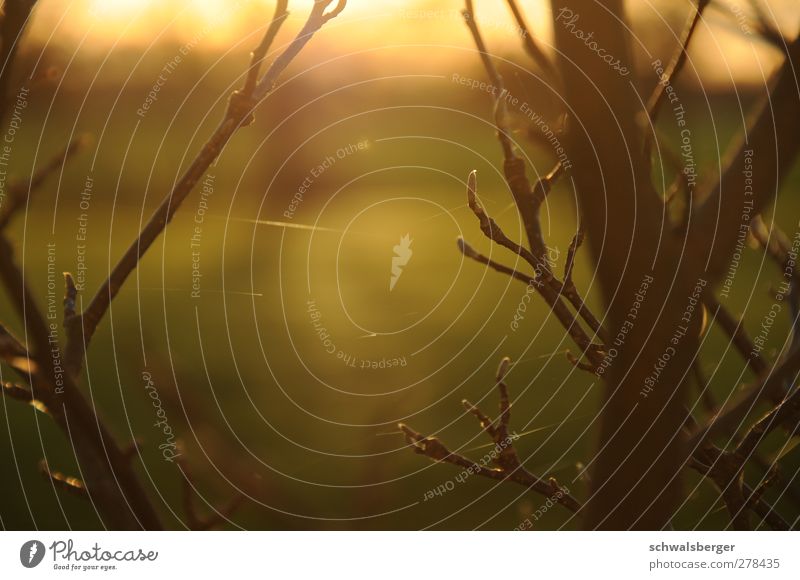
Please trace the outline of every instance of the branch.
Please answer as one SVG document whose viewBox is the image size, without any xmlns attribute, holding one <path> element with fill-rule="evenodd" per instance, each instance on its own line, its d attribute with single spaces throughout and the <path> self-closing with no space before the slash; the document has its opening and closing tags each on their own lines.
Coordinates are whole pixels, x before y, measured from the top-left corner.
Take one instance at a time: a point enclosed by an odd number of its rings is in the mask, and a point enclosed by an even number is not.
<svg viewBox="0 0 800 580">
<path fill-rule="evenodd" d="M 0 119 L 4 119 L 8 103 L 8 93 L 13 69 L 12 64 L 15 60 L 17 50 L 30 18 L 31 12 L 37 0 L 19 0 L 19 1 L 3 3 L 3 15 L 0 27 Z"/>
<path fill-rule="evenodd" d="M 590 328 L 594 331 L 604 344 L 608 344 L 609 338 L 599 321 L 588 308 L 574 283 L 572 275 L 573 273 L 575 257 L 584 240 L 584 231 L 580 229 L 573 238 L 569 247 L 565 264 L 564 280 L 561 291 L 573 306 L 578 314 L 586 321 Z"/>
<path fill-rule="evenodd" d="M 83 149 L 88 142 L 88 136 L 79 136 L 71 141 L 64 149 L 41 168 L 25 183 L 12 185 L 9 189 L 6 204 L 0 211 L 0 230 L 5 228 L 19 209 L 28 201 L 30 196 L 38 190 L 49 176 L 61 170 L 69 159 Z"/>
<path fill-rule="evenodd" d="M 346 0 L 338 0 L 337 4 L 334 9 L 326 13 L 325 10 L 334 0 L 316 0 L 305 24 L 295 38 L 288 46 L 273 62 L 258 83 L 251 96 L 257 102 L 262 100 L 273 91 L 277 79 L 312 37 L 326 23 L 340 14 L 346 6 Z M 280 11 L 280 2 L 275 18 L 286 18 Z M 268 29 L 267 35 L 271 34 Z"/>
<path fill-rule="evenodd" d="M 715 436 L 724 435 L 729 435 L 737 430 L 750 412 L 755 409 L 756 405 L 765 398 L 783 398 L 784 382 L 789 381 L 794 381 L 798 372 L 800 372 L 800 349 L 796 349 L 786 357 L 783 362 L 775 367 L 758 381 L 747 389 L 745 394 L 739 398 L 737 402 L 733 403 L 727 411 L 719 413 L 710 419 L 707 425 L 692 435 L 689 440 L 690 446 L 695 447 Z"/>
<path fill-rule="evenodd" d="M 758 23 L 757 28 L 757 33 L 763 38 L 780 50 L 785 50 L 787 44 L 787 40 L 774 23 L 769 20 L 764 10 L 760 0 L 750 0 L 749 2 L 755 14 Z"/>
<path fill-rule="evenodd" d="M 792 242 L 774 221 L 768 229 L 760 214 L 754 217 L 751 223 L 751 232 L 753 236 L 764 248 L 779 268 L 784 279 L 789 285 L 789 290 L 786 294 L 785 299 L 789 306 L 792 337 L 789 343 L 790 348 L 800 347 L 800 271 L 795 264 L 796 258 L 792 251 Z"/>
<path fill-rule="evenodd" d="M 777 197 L 779 187 L 789 173 L 800 150 L 800 99 L 798 94 L 796 72 L 800 57 L 800 37 L 791 43 L 784 62 L 777 74 L 770 93 L 763 101 L 755 120 L 745 133 L 730 148 L 719 181 L 715 183 L 691 218 L 690 247 L 707 248 L 708 268 L 714 275 L 724 271 L 738 235 L 741 222 L 741 199 L 737 198 L 745 188 L 745 177 L 742 171 L 746 160 L 752 159 L 752 190 L 752 215 L 758 214 Z"/>
<path fill-rule="evenodd" d="M 279 31 L 289 14 L 288 9 L 288 0 L 278 0 L 273 18 L 260 44 L 252 53 L 250 67 L 248 72 L 243 90 L 244 94 L 253 94 L 258 82 L 258 76 L 261 69 L 262 63 L 270 47 L 273 43 Z"/>
<path fill-rule="evenodd" d="M 671 85 L 685 64 L 688 54 L 688 47 L 698 24 L 706 7 L 710 4 L 710 0 L 698 0 L 696 8 L 688 18 L 682 34 L 679 47 L 648 100 L 647 107 L 648 113 L 651 119 L 655 121 L 666 92 L 667 87 Z"/>
<path fill-rule="evenodd" d="M 507 0 L 508 5 L 518 26 L 525 52 L 534 60 L 548 77 L 555 83 L 559 83 L 560 76 L 558 71 L 550 59 L 536 42 L 531 34 L 524 17 L 515 0 Z"/>
<path fill-rule="evenodd" d="M 81 480 L 72 476 L 68 476 L 60 472 L 51 470 L 46 460 L 42 459 L 39 464 L 40 473 L 45 477 L 57 488 L 82 498 L 88 498 L 89 495 L 85 486 Z"/>
<path fill-rule="evenodd" d="M 508 432 L 510 417 L 510 405 L 507 387 L 504 381 L 511 360 L 505 357 L 499 365 L 496 377 L 496 385 L 500 394 L 500 415 L 496 421 L 492 421 L 475 406 L 465 400 L 461 402 L 469 412 L 477 417 L 482 428 L 495 443 L 492 459 L 496 466 L 492 468 L 481 465 L 459 454 L 452 452 L 436 437 L 426 437 L 401 422 L 398 426 L 415 452 L 438 462 L 451 463 L 478 475 L 499 481 L 512 481 L 553 500 L 571 511 L 576 512 L 581 508 L 581 504 L 573 497 L 552 477 L 546 480 L 531 473 L 524 468 L 513 445 L 513 439 Z"/>
<path fill-rule="evenodd" d="M 774 530 L 787 530 L 792 528 L 777 511 L 761 495 L 765 486 L 764 483 L 754 490 L 744 482 L 742 473 L 743 463 L 741 457 L 724 451 L 710 444 L 695 451 L 690 461 L 689 465 L 698 472 L 711 480 L 718 489 L 731 517 L 735 529 L 746 530 L 752 529 L 749 522 L 747 511 L 752 510 L 758 515 Z"/>
<path fill-rule="evenodd" d="M 35 373 L 38 367 L 27 350 L 14 335 L 9 332 L 4 325 L 0 323 L 0 357 L 15 370 L 24 375 Z"/>
<path fill-rule="evenodd" d="M 227 111 L 222 121 L 186 171 L 121 258 L 82 314 L 69 317 L 65 322 L 68 338 L 65 357 L 68 370 L 74 377 L 80 372 L 86 348 L 113 300 L 144 254 L 169 223 L 177 210 L 237 130 L 253 121 L 253 109 L 273 90 L 277 78 L 322 25 L 337 15 L 345 8 L 346 0 L 340 0 L 332 11 L 324 13 L 333 0 L 316 0 L 304 26 L 295 38 L 273 62 L 259 82 L 255 85 L 251 79 L 257 76 L 264 57 L 281 24 L 286 18 L 285 2 L 279 2 L 273 19 L 265 34 L 264 39 L 254 52 L 251 64 L 243 88 L 231 95 Z"/>
<path fill-rule="evenodd" d="M 508 275 L 526 284 L 536 285 L 536 281 L 531 277 L 519 271 L 504 265 L 491 259 L 477 251 L 462 238 L 458 236 L 457 243 L 459 251 L 466 257 L 474 260 L 480 263 L 484 264 L 497 271 Z"/>
<path fill-rule="evenodd" d="M 506 94 L 502 78 L 489 54 L 474 17 L 472 0 L 465 0 L 465 8 L 462 12 L 466 24 L 472 36 L 487 74 L 498 92 L 494 96 L 494 119 L 498 137 L 504 156 L 504 175 L 516 205 L 527 235 L 530 251 L 507 238 L 492 219 L 487 216 L 475 199 L 475 171 L 471 173 L 468 182 L 468 199 L 470 207 L 479 219 L 482 230 L 487 237 L 520 255 L 534 268 L 537 289 L 570 335 L 596 367 L 602 360 L 598 350 L 561 301 L 562 293 L 571 303 L 581 317 L 602 337 L 602 330 L 598 321 L 589 311 L 575 288 L 565 288 L 553 275 L 547 260 L 548 251 L 542 233 L 539 217 L 540 208 L 553 184 L 563 173 L 565 167 L 558 162 L 553 170 L 541 178 L 532 187 L 527 177 L 525 163 L 517 154 L 504 122 Z M 518 20 L 524 22 L 515 3 L 510 0 L 509 5 Z"/>
<path fill-rule="evenodd" d="M 556 317 L 581 350 L 592 362 L 596 366 L 600 364 L 602 358 L 600 345 L 595 345 L 575 317 L 561 300 L 563 285 L 550 274 L 546 274 L 543 265 L 530 251 L 508 238 L 497 224 L 485 211 L 477 199 L 476 189 L 477 185 L 476 171 L 474 170 L 468 175 L 467 186 L 468 205 L 478 219 L 482 232 L 492 241 L 512 251 L 524 259 L 534 270 L 534 276 L 528 281 L 542 297 L 551 309 Z M 588 311 L 585 307 L 580 310 L 585 316 Z M 489 258 L 478 260 L 489 264 Z M 464 246 L 463 241 L 459 247 L 463 250 Z"/>
<path fill-rule="evenodd" d="M 800 425 L 800 389 L 795 391 L 753 425 L 744 436 L 736 449 L 735 454 L 742 458 L 743 464 L 751 457 L 762 440 L 781 424 L 793 425 L 789 436 L 797 435 L 796 431 Z"/>
<path fill-rule="evenodd" d="M 2 391 L 4 396 L 8 396 L 13 399 L 27 403 L 33 402 L 34 398 L 32 394 L 28 389 L 10 382 L 2 382 Z"/>
<path fill-rule="evenodd" d="M 662 103 L 667 90 L 672 84 L 685 63 L 688 55 L 688 46 L 705 9 L 710 4 L 710 0 L 698 0 L 696 9 L 688 18 L 680 42 L 679 48 L 656 85 L 647 103 L 647 110 L 650 120 L 655 123 Z M 653 132 L 647 131 L 644 136 L 643 145 L 645 157 L 649 159 L 654 137 Z M 670 189 L 676 191 L 683 177 L 683 173 L 681 170 Z"/>
<path fill-rule="evenodd" d="M 514 146 L 504 121 L 506 100 L 506 90 L 501 76 L 497 70 L 488 52 L 474 17 L 472 0 L 466 0 L 465 8 L 462 12 L 466 24 L 472 35 L 485 69 L 492 83 L 498 89 L 493 93 L 494 103 L 494 121 L 504 157 L 504 174 L 526 231 L 531 251 L 538 261 L 542 264 L 545 271 L 549 272 L 546 260 L 547 248 L 543 238 L 538 213 L 541 202 L 537 202 L 526 174 L 525 161 L 515 154 Z M 539 186 L 549 188 L 551 184 L 561 173 L 560 163 L 551 173 L 552 177 L 540 182 Z"/>
<path fill-rule="evenodd" d="M 754 373 L 759 376 L 767 370 L 768 364 L 759 354 L 755 352 L 754 345 L 748 336 L 741 320 L 736 320 L 725 307 L 720 304 L 713 292 L 707 292 L 704 296 L 704 304 L 713 315 L 714 319 L 731 340 L 734 345 Z"/>
<path fill-rule="evenodd" d="M 467 189 L 468 206 L 479 220 L 480 228 L 487 238 L 519 255 L 522 258 L 537 272 L 537 278 L 542 269 L 545 264 L 544 260 L 537 259 L 528 249 L 508 238 L 499 226 L 486 212 L 478 200 L 476 193 L 477 181 L 475 169 L 468 174 Z"/>
<path fill-rule="evenodd" d="M 11 304 L 23 322 L 26 339 L 25 352 L 30 351 L 36 366 L 22 373 L 30 383 L 32 396 L 46 406 L 61 429 L 68 434 L 78 462 L 87 478 L 87 487 L 107 526 L 122 529 L 159 529 L 161 525 L 157 515 L 131 468 L 123 459 L 120 451 L 109 432 L 83 397 L 70 377 L 61 373 L 51 352 L 49 328 L 41 311 L 38 307 L 22 272 L 13 259 L 13 248 L 0 230 L 0 280 L 7 291 Z M 33 2 L 5 2 L 5 14 L 1 24 L 3 65 L 0 74 L 0 119 L 5 119 L 8 87 L 16 46 L 28 20 Z M 22 392 L 13 388 L 3 390 L 22 397 Z"/>
</svg>

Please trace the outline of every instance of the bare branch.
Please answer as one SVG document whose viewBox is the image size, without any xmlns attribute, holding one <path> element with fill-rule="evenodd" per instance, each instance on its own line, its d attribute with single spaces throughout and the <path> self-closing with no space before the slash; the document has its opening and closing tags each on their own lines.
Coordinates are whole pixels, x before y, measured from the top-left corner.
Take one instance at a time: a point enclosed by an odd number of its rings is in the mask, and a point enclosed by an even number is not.
<svg viewBox="0 0 800 580">
<path fill-rule="evenodd" d="M 39 469 L 43 476 L 50 480 L 56 488 L 67 492 L 82 498 L 88 498 L 89 495 L 85 486 L 81 480 L 75 477 L 66 475 L 60 472 L 51 470 L 48 465 L 46 460 L 42 459 L 39 464 Z"/>
<path fill-rule="evenodd" d="M 0 230 L 6 227 L 16 213 L 27 203 L 30 196 L 37 191 L 51 175 L 61 170 L 70 158 L 82 150 L 90 140 L 86 135 L 76 138 L 24 183 L 17 183 L 9 187 L 6 203 L 0 211 Z"/>
<path fill-rule="evenodd" d="M 474 17 L 472 1 L 466 0 L 465 9 L 462 13 L 466 24 L 472 35 L 485 69 L 496 90 L 493 94 L 494 102 L 494 121 L 504 157 L 504 175 L 513 197 L 527 234 L 530 250 L 536 258 L 544 272 L 549 273 L 546 257 L 547 249 L 542 233 L 538 214 L 541 201 L 536 201 L 542 197 L 541 193 L 534 194 L 526 174 L 525 162 L 515 152 L 515 148 L 505 123 L 506 91 L 502 78 L 488 52 Z M 550 187 L 551 182 L 561 174 L 562 169 L 560 164 L 548 175 L 552 176 L 540 181 L 539 188 L 543 190 Z"/>
<path fill-rule="evenodd" d="M 796 138 L 800 130 L 800 98 L 798 98 L 796 72 L 800 57 L 800 36 L 790 44 L 784 63 L 777 73 L 769 95 L 763 99 L 755 120 L 743 135 L 734 142 L 726 158 L 720 179 L 714 184 L 692 216 L 691 220 L 693 225 L 688 242 L 690 247 L 707 248 L 709 270 L 714 273 L 723 271 L 736 242 L 741 221 L 741 201 L 730 198 L 736 192 L 744 191 L 744 176 L 741 169 L 754 151 L 772 152 L 754 156 L 752 160 L 752 187 L 753 193 L 752 215 L 758 214 L 775 199 L 780 185 L 789 173 L 800 150 L 800 141 Z"/>
<path fill-rule="evenodd" d="M 777 397 L 783 398 L 784 382 L 791 380 L 795 380 L 798 372 L 800 372 L 800 349 L 794 349 L 783 361 L 746 390 L 744 395 L 739 397 L 737 401 L 728 406 L 728 410 L 722 411 L 710 419 L 707 425 L 690 437 L 689 443 L 692 447 L 697 446 L 715 436 L 724 435 L 729 435 L 739 429 L 747 415 L 755 409 L 757 404 L 766 398 L 773 399 Z"/>
<path fill-rule="evenodd" d="M 609 338 L 607 334 L 599 321 L 586 305 L 583 298 L 577 289 L 572 277 L 576 255 L 583 242 L 584 236 L 583 230 L 579 229 L 572 241 L 569 247 L 565 264 L 565 271 L 564 282 L 560 285 L 559 292 L 563 294 L 572 305 L 575 310 L 584 320 L 605 345 L 609 342 Z"/>
<path fill-rule="evenodd" d="M 244 94 L 253 94 L 258 81 L 258 77 L 262 63 L 269 49 L 273 43 L 281 27 L 286 20 L 289 14 L 288 9 L 288 0 L 277 0 L 276 7 L 274 15 L 260 44 L 252 53 L 250 66 L 243 90 Z"/>
<path fill-rule="evenodd" d="M 529 250 L 508 238 L 496 222 L 487 214 L 477 198 L 476 189 L 477 180 L 476 175 L 477 172 L 473 169 L 468 176 L 467 187 L 468 206 L 479 220 L 480 228 L 487 238 L 519 255 L 522 258 L 533 268 L 535 272 L 541 272 L 543 261 L 538 260 Z"/>
<path fill-rule="evenodd" d="M 780 50 L 785 50 L 787 44 L 787 40 L 780 31 L 778 27 L 769 19 L 764 9 L 760 0 L 748 0 L 755 14 L 757 22 L 757 33 L 763 38 Z"/>
<path fill-rule="evenodd" d="M 313 36 L 324 24 L 342 12 L 346 5 L 346 0 L 338 0 L 336 7 L 325 14 L 325 10 L 334 0 L 316 0 L 305 24 L 295 38 L 275 60 L 260 79 L 251 96 L 255 102 L 261 101 L 273 90 L 279 76 Z"/>
<path fill-rule="evenodd" d="M 462 238 L 458 236 L 457 243 L 459 250 L 464 256 L 486 265 L 495 270 L 513 277 L 527 284 L 536 284 L 535 280 L 531 277 L 519 271 L 504 265 L 491 259 L 477 251 Z"/>
<path fill-rule="evenodd" d="M 797 430 L 800 426 L 800 390 L 795 389 L 795 391 L 753 425 L 746 433 L 737 447 L 735 453 L 742 458 L 742 463 L 750 459 L 760 442 L 777 427 L 785 423 L 792 426 L 790 435 L 797 435 Z"/>
<path fill-rule="evenodd" d="M 651 119 L 655 120 L 658 114 L 659 109 L 665 95 L 667 87 L 672 84 L 685 63 L 688 55 L 688 47 L 693 35 L 705 9 L 709 4 L 711 0 L 698 0 L 696 8 L 688 18 L 681 38 L 679 47 L 648 100 L 647 107 L 648 113 Z"/>
<path fill-rule="evenodd" d="M 756 352 L 753 344 L 746 332 L 742 320 L 736 320 L 725 307 L 721 305 L 716 297 L 712 292 L 707 292 L 704 296 L 704 304 L 713 315 L 714 319 L 725 332 L 753 372 L 758 376 L 767 370 L 768 366 L 767 362 Z"/>
<path fill-rule="evenodd" d="M 509 426 L 511 414 L 510 410 L 511 406 L 509 395 L 508 388 L 505 382 L 505 377 L 510 368 L 511 360 L 509 357 L 504 357 L 499 364 L 496 374 L 497 387 L 500 395 L 499 405 L 498 428 L 498 438 L 505 439 L 509 434 Z"/>
<path fill-rule="evenodd" d="M 512 481 L 547 497 L 575 513 L 581 508 L 580 503 L 563 488 L 558 483 L 553 476 L 546 480 L 531 473 L 524 468 L 513 445 L 513 437 L 508 434 L 508 425 L 510 418 L 510 405 L 507 387 L 504 380 L 510 364 L 510 359 L 504 358 L 499 365 L 496 377 L 497 387 L 500 394 L 500 415 L 496 422 L 492 421 L 479 409 L 467 401 L 463 401 L 465 408 L 478 419 L 482 429 L 487 433 L 495 444 L 491 457 L 496 467 L 487 467 L 449 450 L 437 437 L 426 437 L 401 422 L 398 426 L 415 452 L 423 455 L 437 462 L 451 463 L 478 475 L 500 481 Z"/>
<path fill-rule="evenodd" d="M 532 285 L 543 298 L 559 321 L 581 350 L 581 352 L 586 354 L 595 365 L 599 364 L 602 358 L 599 345 L 594 344 L 577 319 L 562 301 L 560 293 L 564 287 L 550 274 L 546 275 L 541 264 L 532 253 L 506 236 L 497 224 L 485 211 L 477 199 L 476 189 L 477 185 L 476 172 L 474 170 L 468 175 L 467 186 L 468 205 L 478 219 L 482 232 L 492 241 L 516 253 L 532 266 L 536 275 L 531 279 Z M 588 313 L 588 309 L 582 309 L 584 314 Z"/>
<path fill-rule="evenodd" d="M 277 78 L 322 25 L 341 12 L 346 2 L 341 0 L 330 13 L 323 12 L 333 0 L 316 0 L 305 25 L 294 39 L 275 60 L 258 83 L 252 87 L 252 81 L 246 80 L 242 90 L 234 92 L 231 96 L 228 109 L 222 121 L 172 190 L 164 199 L 140 233 L 120 259 L 82 314 L 72 316 L 65 321 L 68 338 L 65 354 L 67 366 L 73 376 L 78 374 L 82 365 L 85 350 L 110 305 L 131 273 L 138 265 L 141 258 L 164 229 L 211 164 L 215 161 L 236 130 L 251 123 L 253 119 L 252 111 L 273 89 Z M 262 60 L 268 49 L 286 15 L 279 2 L 275 16 L 256 52 L 247 75 L 247 80 L 257 75 Z"/>
<path fill-rule="evenodd" d="M 8 105 L 9 89 L 13 72 L 12 64 L 15 60 L 17 50 L 29 22 L 30 14 L 37 0 L 22 0 L 14 2 L 3 2 L 3 16 L 0 22 L 0 119 L 4 119 Z"/>
<path fill-rule="evenodd" d="M 762 496 L 762 492 L 765 487 L 764 483 L 754 490 L 743 481 L 743 457 L 737 454 L 726 452 L 711 444 L 706 444 L 694 452 L 689 464 L 692 468 L 711 480 L 718 489 L 731 517 L 734 528 L 742 530 L 751 529 L 747 512 L 751 510 L 758 514 L 773 530 L 787 530 L 792 528 L 775 509 Z"/>
<path fill-rule="evenodd" d="M 544 52 L 531 34 L 521 10 L 519 8 L 516 0 L 507 0 L 508 5 L 517 24 L 525 52 L 534 60 L 553 83 L 560 83 L 560 74 L 551 60 Z"/>
<path fill-rule="evenodd" d="M 546 199 L 553 185 L 564 173 L 564 166 L 561 162 L 557 162 L 554 168 L 548 173 L 540 178 L 534 185 L 532 189 L 532 200 L 535 208 L 538 210 Z"/>
<path fill-rule="evenodd" d="M 38 367 L 28 351 L 13 334 L 8 331 L 4 325 L 0 324 L 0 357 L 8 364 L 22 375 L 29 375 L 37 372 Z"/>
<path fill-rule="evenodd" d="M 2 391 L 4 395 L 16 400 L 28 403 L 34 402 L 34 397 L 30 391 L 24 387 L 8 382 L 2 382 Z"/>
</svg>

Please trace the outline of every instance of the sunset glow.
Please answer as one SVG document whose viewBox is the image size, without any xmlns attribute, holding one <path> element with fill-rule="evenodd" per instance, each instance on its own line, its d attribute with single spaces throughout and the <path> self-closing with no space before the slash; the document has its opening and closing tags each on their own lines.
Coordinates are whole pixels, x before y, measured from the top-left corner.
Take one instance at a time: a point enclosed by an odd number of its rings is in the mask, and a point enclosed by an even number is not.
<svg viewBox="0 0 800 580">
<path fill-rule="evenodd" d="M 90 48 L 137 46 L 146 47 L 157 39 L 184 42 L 202 36 L 201 48 L 217 50 L 221 47 L 232 47 L 246 35 L 266 23 L 274 7 L 274 0 L 77 0 L 66 6 L 56 0 L 41 0 L 37 9 L 40 14 L 31 29 L 31 35 L 44 42 L 52 38 L 62 43 L 87 41 Z M 436 2 L 429 0 L 349 0 L 346 13 L 330 29 L 339 28 L 335 43 L 355 50 L 419 42 L 459 46 L 469 46 L 468 36 L 461 24 L 460 2 Z M 724 82 L 730 75 L 753 82 L 764 82 L 758 70 L 768 70 L 780 59 L 778 52 L 762 43 L 744 43 L 736 19 L 744 15 L 722 2 L 706 16 L 697 36 L 696 44 L 705 46 L 703 50 L 695 50 L 691 57 L 694 66 L 703 71 L 707 82 L 717 79 Z M 478 3 L 476 11 L 485 36 L 497 51 L 516 50 L 520 43 L 519 30 L 508 10 L 499 10 L 491 3 Z M 552 34 L 550 4 L 548 0 L 524 0 L 517 3 L 524 9 L 529 28 L 545 47 L 551 44 Z M 628 2 L 628 10 L 633 21 L 648 21 L 659 26 L 680 27 L 684 10 L 677 4 L 659 13 L 648 2 Z M 290 16 L 283 33 L 300 26 L 314 0 L 293 0 L 289 2 Z M 774 1 L 774 7 L 788 27 L 800 17 L 800 6 L 790 0 Z M 334 37 L 320 34 L 317 44 L 323 46 Z M 722 58 L 726 66 L 719 66 Z"/>
</svg>

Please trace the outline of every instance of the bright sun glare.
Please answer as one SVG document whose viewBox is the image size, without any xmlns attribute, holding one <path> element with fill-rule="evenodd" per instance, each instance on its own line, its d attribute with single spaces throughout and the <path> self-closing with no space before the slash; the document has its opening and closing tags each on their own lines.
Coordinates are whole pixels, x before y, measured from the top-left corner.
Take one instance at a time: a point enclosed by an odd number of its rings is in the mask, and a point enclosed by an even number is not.
<svg viewBox="0 0 800 580">
<path fill-rule="evenodd" d="M 252 20 L 253 14 L 270 14 L 276 4 L 273 0 L 79 0 L 72 4 L 70 9 L 75 14 L 82 13 L 89 24 L 93 25 L 93 33 L 110 38 L 124 34 L 128 41 L 150 39 L 163 28 L 170 28 L 172 32 L 180 36 L 202 29 L 207 29 L 209 41 L 227 41 Z M 393 9 L 400 5 L 393 0 L 373 0 L 361 2 L 351 0 L 348 4 L 348 14 L 374 7 Z M 290 17 L 300 18 L 313 4 L 314 0 L 291 0 L 290 5 Z M 415 0 L 406 0 L 405 6 L 415 5 Z"/>
</svg>

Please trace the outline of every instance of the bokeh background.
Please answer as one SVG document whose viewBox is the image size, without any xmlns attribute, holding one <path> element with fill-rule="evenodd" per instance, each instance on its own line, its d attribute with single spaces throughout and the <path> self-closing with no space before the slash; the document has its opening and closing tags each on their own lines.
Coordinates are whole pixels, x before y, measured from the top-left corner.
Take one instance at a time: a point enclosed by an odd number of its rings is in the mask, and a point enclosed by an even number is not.
<svg viewBox="0 0 800 580">
<path fill-rule="evenodd" d="M 434 464 L 408 450 L 396 425 L 401 420 L 477 459 L 487 452 L 487 441 L 459 403 L 464 397 L 495 413 L 494 371 L 503 354 L 515 361 L 509 377 L 518 450 L 532 472 L 554 475 L 580 497 L 585 491 L 584 465 L 591 458 L 600 390 L 591 376 L 574 369 L 564 356 L 569 342 L 540 299 L 530 301 L 519 329 L 510 327 L 526 287 L 461 256 L 454 241 L 461 235 L 480 250 L 513 266 L 515 259 L 486 243 L 465 203 L 465 175 L 477 168 L 481 200 L 507 233 L 520 240 L 524 236 L 502 176 L 502 157 L 491 126 L 491 95 L 453 80 L 486 78 L 455 1 L 350 0 L 344 13 L 319 32 L 258 110 L 255 123 L 237 134 L 210 172 L 206 194 L 192 193 L 119 295 L 91 347 L 82 386 L 121 441 L 140 440 L 141 476 L 171 527 L 183 526 L 180 475 L 158 448 L 164 441 L 142 373 L 149 372 L 206 508 L 241 492 L 248 498 L 227 526 L 264 529 L 513 529 L 544 501 L 518 487 L 473 476 L 460 484 L 454 467 Z M 86 147 L 42 190 L 10 227 L 30 284 L 46 302 L 48 243 L 54 246 L 58 271 L 77 271 L 80 227 L 86 227 L 85 296 L 92 294 L 219 121 L 273 10 L 272 1 L 41 0 L 19 54 L 18 81 L 31 89 L 12 151 L 11 175 L 22 180 L 78 135 L 88 135 Z M 782 59 L 779 52 L 747 31 L 748 3 L 721 0 L 708 9 L 677 87 L 690 121 L 701 181 L 714 179 L 726 145 L 765 90 L 765 81 Z M 36 469 L 42 456 L 57 470 L 75 471 L 70 444 L 47 418 L 26 406 L 2 398 L 0 525 L 7 529 L 97 528 L 103 524 L 87 502 L 56 492 Z M 557 96 L 522 52 L 519 35 L 503 2 L 478 2 L 478 17 L 511 93 L 557 126 Z M 690 2 L 628 2 L 637 37 L 635 79 L 645 100 L 656 80 L 650 62 L 670 59 Z M 778 270 L 758 252 L 747 251 L 726 303 L 756 326 L 768 311 Z M 578 220 L 573 193 L 567 178 L 550 195 L 542 220 L 560 270 Z M 712 328 L 704 347 L 704 368 L 723 398 L 750 377 L 724 337 Z M 687 474 L 692 494 L 674 522 L 679 527 L 719 528 L 728 520 L 710 487 Z M 549 172 L 556 160 L 519 109 L 509 114 L 533 177 Z M 797 171 L 770 217 L 792 236 L 798 229 Z M 546 47 L 551 40 L 549 3 L 522 1 L 531 29 Z M 796 35 L 800 8 L 790 0 L 771 0 L 765 3 L 786 35 Z M 578 257 L 576 280 L 595 309 L 601 310 L 587 253 Z M 390 291 L 392 249 L 408 233 L 413 255 Z M 311 2 L 298 0 L 273 49 L 279 50 L 301 26 Z M 578 527 L 558 506 L 536 522 L 537 528 Z M 770 334 L 771 357 L 790 327 L 784 315 Z M 160 74 L 164 83 L 149 110 L 137 114 Z M 673 124 L 663 123 L 663 143 L 673 148 L 679 139 Z M 20 328 L 2 297 L 3 322 Z M 426 492 L 451 483 L 453 489 L 426 501 Z M 785 450 L 787 466 L 800 464 L 793 445 Z M 80 208 L 88 178 L 92 181 L 89 207 Z M 314 316 L 325 329 L 327 342 L 314 330 Z"/>
</svg>

